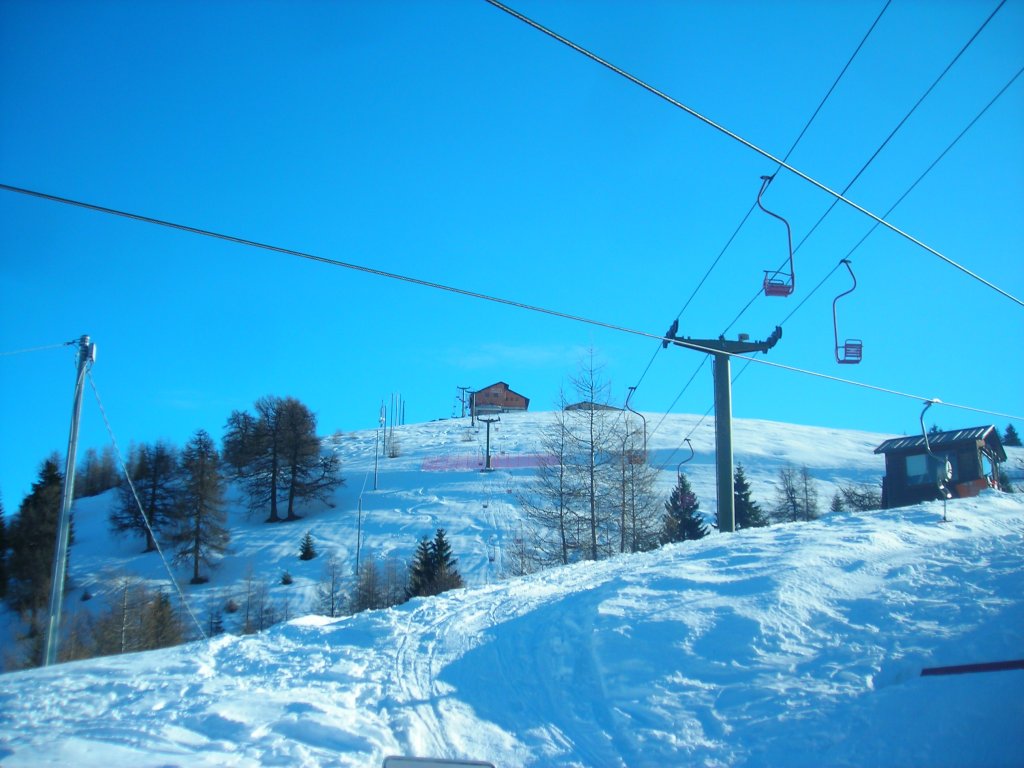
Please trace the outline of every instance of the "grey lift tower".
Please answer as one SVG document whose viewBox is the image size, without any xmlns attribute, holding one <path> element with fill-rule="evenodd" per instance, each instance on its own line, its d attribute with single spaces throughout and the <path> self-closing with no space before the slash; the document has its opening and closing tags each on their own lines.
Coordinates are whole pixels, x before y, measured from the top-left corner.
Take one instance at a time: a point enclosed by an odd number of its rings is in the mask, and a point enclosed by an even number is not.
<svg viewBox="0 0 1024 768">
<path fill-rule="evenodd" d="M 766 341 L 750 342 L 744 333 L 737 342 L 726 340 L 723 336 L 716 339 L 677 338 L 678 323 L 676 319 L 661 342 L 665 349 L 670 343 L 714 355 L 714 401 L 716 421 L 716 457 L 717 495 L 719 530 L 723 532 L 735 532 L 734 470 L 733 465 L 730 355 L 757 352 L 765 353 L 781 339 L 782 329 L 778 325 Z"/>
</svg>

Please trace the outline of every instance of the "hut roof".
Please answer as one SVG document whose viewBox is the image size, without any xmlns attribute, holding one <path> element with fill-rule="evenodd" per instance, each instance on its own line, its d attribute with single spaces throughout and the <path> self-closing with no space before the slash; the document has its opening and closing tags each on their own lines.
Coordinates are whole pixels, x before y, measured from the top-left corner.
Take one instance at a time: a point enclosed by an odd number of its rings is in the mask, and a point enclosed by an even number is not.
<svg viewBox="0 0 1024 768">
<path fill-rule="evenodd" d="M 959 443 L 984 441 L 993 452 L 997 460 L 1001 462 L 1006 461 L 1006 455 L 999 438 L 998 432 L 993 425 L 938 432 L 928 434 L 928 443 L 933 450 L 947 448 Z M 874 450 L 874 454 L 903 453 L 916 453 L 925 449 L 925 440 L 923 435 L 897 437 L 885 441 Z"/>
</svg>

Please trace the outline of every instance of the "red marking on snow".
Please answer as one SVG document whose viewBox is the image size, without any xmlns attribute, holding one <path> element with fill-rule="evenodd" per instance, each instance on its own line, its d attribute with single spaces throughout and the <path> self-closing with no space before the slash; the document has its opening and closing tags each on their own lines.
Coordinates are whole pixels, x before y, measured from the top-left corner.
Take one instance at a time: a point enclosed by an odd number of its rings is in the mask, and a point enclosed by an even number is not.
<svg viewBox="0 0 1024 768">
<path fill-rule="evenodd" d="M 454 471 L 477 471 L 483 469 L 485 465 L 485 460 L 483 456 L 476 454 L 461 454 L 428 458 L 421 464 L 421 470 L 431 472 Z M 533 468 L 552 465 L 556 463 L 556 457 L 550 454 L 491 454 L 491 469 L 512 469 Z"/>
</svg>

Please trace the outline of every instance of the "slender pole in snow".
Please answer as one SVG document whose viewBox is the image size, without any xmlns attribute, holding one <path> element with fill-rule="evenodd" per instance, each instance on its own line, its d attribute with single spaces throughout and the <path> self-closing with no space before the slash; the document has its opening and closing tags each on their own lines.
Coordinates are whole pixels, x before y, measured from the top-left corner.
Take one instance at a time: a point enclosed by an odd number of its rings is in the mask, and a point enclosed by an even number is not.
<svg viewBox="0 0 1024 768">
<path fill-rule="evenodd" d="M 491 424 L 500 421 L 500 416 L 492 419 L 485 419 L 481 417 L 477 420 L 486 424 L 486 461 L 484 471 L 492 471 L 490 453 L 490 428 Z"/>
<path fill-rule="evenodd" d="M 45 642 L 43 666 L 56 664 L 59 638 L 70 526 L 70 515 L 73 498 L 78 431 L 86 370 L 95 358 L 96 346 L 90 343 L 89 335 L 83 335 L 79 341 L 76 383 L 62 494 L 62 503 L 58 526 L 53 565 L 49 609 L 49 620 Z"/>
<path fill-rule="evenodd" d="M 358 582 L 360 565 L 361 543 L 361 529 L 362 507 L 362 494 L 358 498 L 357 529 L 357 545 L 356 558 L 355 573 Z"/>
</svg>

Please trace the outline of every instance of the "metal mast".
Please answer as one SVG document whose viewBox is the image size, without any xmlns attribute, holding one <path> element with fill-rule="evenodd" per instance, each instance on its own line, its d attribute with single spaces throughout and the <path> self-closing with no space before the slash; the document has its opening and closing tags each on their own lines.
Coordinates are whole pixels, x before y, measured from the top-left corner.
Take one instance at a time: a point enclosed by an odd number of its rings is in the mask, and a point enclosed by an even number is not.
<svg viewBox="0 0 1024 768">
<path fill-rule="evenodd" d="M 90 343 L 89 335 L 83 335 L 79 340 L 76 383 L 62 494 L 62 504 L 58 525 L 52 574 L 51 591 L 49 605 L 49 621 L 46 638 L 43 665 L 48 666 L 56 663 L 58 650 L 70 524 L 70 515 L 73 495 L 78 434 L 82 397 L 86 372 L 96 356 L 96 345 Z"/>
<path fill-rule="evenodd" d="M 706 340 L 680 338 L 675 335 L 678 325 L 677 320 L 666 334 L 662 342 L 665 349 L 670 343 L 714 355 L 714 382 L 715 394 L 717 495 L 719 530 L 723 532 L 735 532 L 734 473 L 733 469 L 731 384 L 730 355 L 757 352 L 766 352 L 778 342 L 782 335 L 782 328 L 778 325 L 766 341 L 750 342 L 743 334 L 737 342 L 722 338 Z"/>
</svg>

